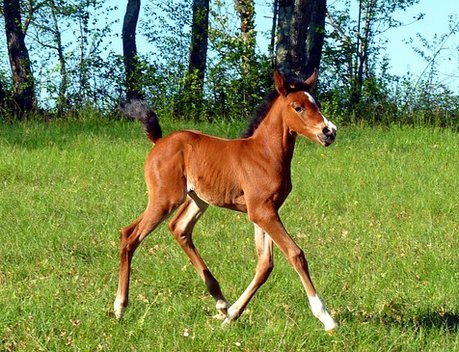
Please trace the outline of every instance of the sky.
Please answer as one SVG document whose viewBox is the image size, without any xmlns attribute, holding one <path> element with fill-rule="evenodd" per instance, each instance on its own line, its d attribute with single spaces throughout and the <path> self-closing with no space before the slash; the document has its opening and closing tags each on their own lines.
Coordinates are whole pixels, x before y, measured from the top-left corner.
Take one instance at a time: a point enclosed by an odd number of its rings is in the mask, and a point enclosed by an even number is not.
<svg viewBox="0 0 459 352">
<path fill-rule="evenodd" d="M 458 0 L 420 0 L 419 4 L 413 6 L 405 12 L 399 12 L 394 16 L 401 21 L 409 24 L 420 12 L 426 15 L 423 19 L 410 25 L 398 28 L 387 32 L 385 36 L 388 41 L 386 54 L 390 59 L 391 73 L 398 75 L 409 73 L 416 79 L 426 70 L 427 64 L 410 46 L 404 42 L 410 38 L 415 39 L 418 32 L 431 43 L 436 34 L 440 35 L 449 33 L 449 16 L 452 15 L 455 19 L 455 23 L 459 23 L 459 4 Z M 438 79 L 459 94 L 459 30 L 458 33 L 449 37 L 444 43 L 437 57 L 438 63 Z M 415 40 L 415 46 L 422 48 L 421 42 Z M 436 49 L 440 49 L 440 44 Z"/>
</svg>

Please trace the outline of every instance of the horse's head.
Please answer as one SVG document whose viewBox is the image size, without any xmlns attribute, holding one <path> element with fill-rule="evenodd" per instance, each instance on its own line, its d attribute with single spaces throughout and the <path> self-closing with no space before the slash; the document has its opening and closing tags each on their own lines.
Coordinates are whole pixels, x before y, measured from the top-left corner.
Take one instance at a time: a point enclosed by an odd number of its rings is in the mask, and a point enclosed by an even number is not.
<svg viewBox="0 0 459 352">
<path fill-rule="evenodd" d="M 274 76 L 275 86 L 277 91 L 284 99 L 283 118 L 291 132 L 300 134 L 325 146 L 332 144 L 336 136 L 337 127 L 323 115 L 317 102 L 310 93 L 316 83 L 318 74 L 316 69 L 309 78 L 304 81 L 298 79 L 294 79 L 290 81 L 285 80 L 280 73 L 276 71 Z"/>
</svg>

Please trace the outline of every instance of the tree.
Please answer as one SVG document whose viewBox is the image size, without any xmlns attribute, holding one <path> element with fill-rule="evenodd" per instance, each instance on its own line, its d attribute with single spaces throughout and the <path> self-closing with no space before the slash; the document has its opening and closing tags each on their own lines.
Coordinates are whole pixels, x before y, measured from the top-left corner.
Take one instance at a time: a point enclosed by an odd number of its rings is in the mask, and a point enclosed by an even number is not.
<svg viewBox="0 0 459 352">
<path fill-rule="evenodd" d="M 426 66 L 420 75 L 417 81 L 418 82 L 424 79 L 424 75 L 427 75 L 426 79 L 432 86 L 438 73 L 438 68 L 440 65 L 440 53 L 445 50 L 450 50 L 447 46 L 448 41 L 451 37 L 459 32 L 459 20 L 451 15 L 449 22 L 449 31 L 441 35 L 437 34 L 432 38 L 431 42 L 419 33 L 416 36 L 420 46 L 418 47 L 414 45 L 415 40 L 412 38 L 406 41 L 417 54 L 421 58 L 426 62 Z M 459 76 L 455 74 L 454 78 L 458 78 Z M 452 58 L 448 57 L 449 61 Z"/>
<path fill-rule="evenodd" d="M 312 5 L 311 15 L 306 38 L 306 53 L 305 60 L 306 58 L 305 69 L 306 75 L 308 78 L 308 73 L 312 71 L 316 68 L 318 69 L 320 65 L 324 40 L 325 32 L 326 3 L 326 0 L 315 0 Z"/>
<path fill-rule="evenodd" d="M 67 91 L 69 83 L 68 73 L 66 66 L 66 62 L 62 40 L 61 32 L 59 28 L 59 18 L 58 20 L 59 12 L 58 8 L 56 5 L 54 0 L 49 0 L 49 4 L 51 11 L 53 23 L 53 34 L 55 45 L 55 50 L 57 51 L 58 59 L 60 66 L 61 81 L 59 87 L 57 102 L 57 111 L 59 115 L 63 113 L 67 108 L 69 104 L 69 100 L 67 95 Z"/>
<path fill-rule="evenodd" d="M 104 0 L 28 0 L 21 3 L 28 3 L 23 12 L 26 16 L 23 27 L 27 34 L 30 55 L 33 60 L 33 66 L 36 91 L 40 93 L 40 108 L 54 110 L 59 116 L 70 109 L 73 104 L 106 104 L 107 100 L 113 99 L 113 93 L 121 82 L 119 59 L 114 57 L 109 48 L 112 33 L 110 27 L 115 20 L 109 16 L 117 6 L 108 5 Z"/>
<path fill-rule="evenodd" d="M 333 29 L 325 52 L 331 69 L 335 69 L 335 76 L 340 77 L 345 86 L 349 88 L 349 107 L 355 107 L 361 102 L 365 81 L 376 75 L 374 67 L 384 43 L 378 41 L 379 36 L 390 29 L 402 26 L 402 22 L 395 20 L 393 15 L 395 11 L 405 9 L 419 2 L 419 0 L 357 0 L 357 18 L 352 18 L 350 13 L 351 1 L 347 0 L 341 10 L 329 6 L 327 17 Z M 422 15 L 418 15 L 413 21 L 421 20 Z M 384 67 L 384 62 L 379 66 Z"/>
<path fill-rule="evenodd" d="M 278 39 L 276 49 L 276 59 L 275 66 L 286 76 L 293 75 L 297 75 L 304 78 L 308 77 L 314 69 L 319 67 L 320 63 L 324 34 L 324 27 L 326 10 L 325 5 L 325 0 L 280 0 L 274 4 L 279 6 L 273 10 L 277 13 L 277 31 Z"/>
<path fill-rule="evenodd" d="M 235 8 L 240 20 L 240 27 L 242 39 L 241 71 L 244 76 L 250 76 L 251 67 L 256 67 L 255 50 L 256 43 L 255 20 L 255 5 L 253 0 L 235 0 Z"/>
<path fill-rule="evenodd" d="M 118 77 L 118 60 L 113 60 L 113 56 L 106 56 L 110 51 L 109 47 L 112 33 L 110 25 L 117 20 L 110 17 L 111 12 L 118 7 L 102 0 L 59 0 L 65 7 L 68 14 L 65 19 L 72 34 L 67 53 L 68 71 L 72 82 L 70 96 L 73 102 L 78 105 L 91 104 L 98 106 L 106 103 L 108 98 L 114 98 L 110 94 L 120 83 L 109 77 Z"/>
<path fill-rule="evenodd" d="M 141 84 L 141 75 L 137 53 L 136 42 L 136 28 L 139 16 L 141 1 L 139 0 L 128 0 L 126 11 L 124 18 L 122 33 L 123 49 L 123 54 L 126 79 L 126 96 L 128 100 L 135 99 L 139 99 L 143 98 L 143 94 Z"/>
<path fill-rule="evenodd" d="M 25 44 L 25 36 L 22 27 L 22 23 L 19 0 L 4 0 L 3 10 L 5 21 L 5 31 L 7 40 L 8 52 L 12 75 L 13 83 L 13 89 L 12 100 L 14 105 L 13 109 L 20 117 L 25 112 L 36 109 L 36 102 L 35 87 L 28 50 Z"/>
<path fill-rule="evenodd" d="M 241 39 L 240 46 L 240 52 L 241 80 L 243 100 L 246 106 L 252 107 L 254 103 L 254 99 L 257 93 L 257 84 L 260 74 L 255 51 L 256 43 L 255 18 L 255 5 L 254 0 L 235 0 L 235 8 L 240 20 L 240 35 Z"/>
<path fill-rule="evenodd" d="M 62 1 L 58 0 L 44 0 L 37 3 L 29 0 L 28 15 L 26 21 L 25 27 L 30 38 L 43 49 L 51 51 L 50 57 L 57 57 L 58 64 L 59 68 L 60 80 L 58 87 L 50 90 L 57 90 L 56 106 L 57 114 L 61 115 L 69 106 L 68 89 L 70 84 L 63 42 L 60 27 L 62 24 L 61 19 L 68 15 L 68 12 Z"/>
<path fill-rule="evenodd" d="M 199 116 L 202 105 L 204 81 L 206 68 L 208 40 L 209 10 L 209 0 L 193 0 L 192 10 L 193 14 L 191 29 L 191 38 L 188 69 L 186 74 L 183 94 L 186 100 L 182 103 L 188 108 L 191 108 L 190 113 L 196 116 Z M 185 111 L 181 111 L 182 116 Z"/>
<path fill-rule="evenodd" d="M 6 95 L 5 90 L 4 90 L 2 82 L 0 80 L 0 112 L 4 107 Z"/>
<path fill-rule="evenodd" d="M 254 108 L 262 99 L 265 93 L 272 85 L 272 68 L 269 63 L 269 57 L 255 50 L 256 44 L 256 34 L 254 21 L 255 11 L 253 0 L 242 0 L 232 3 L 225 0 L 213 0 L 210 17 L 209 58 L 208 67 L 206 75 L 206 107 L 209 107 L 207 116 L 211 119 L 215 116 L 222 118 L 231 117 L 245 118 L 250 117 L 253 113 Z"/>
</svg>

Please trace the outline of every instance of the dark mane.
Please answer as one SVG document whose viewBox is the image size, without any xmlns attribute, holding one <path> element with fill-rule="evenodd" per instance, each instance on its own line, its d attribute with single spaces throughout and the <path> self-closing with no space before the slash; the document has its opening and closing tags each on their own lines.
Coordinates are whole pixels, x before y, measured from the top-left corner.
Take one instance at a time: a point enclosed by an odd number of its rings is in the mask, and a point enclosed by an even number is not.
<svg viewBox="0 0 459 352">
<path fill-rule="evenodd" d="M 245 132 L 242 133 L 241 138 L 247 138 L 253 135 L 254 132 L 266 115 L 279 95 L 279 93 L 275 90 L 267 95 L 262 103 L 259 105 L 249 123 L 248 127 Z"/>
<path fill-rule="evenodd" d="M 279 95 L 279 93 L 275 90 L 267 95 L 262 103 L 258 107 L 249 122 L 248 128 L 241 134 L 241 138 L 247 138 L 253 135 L 254 132 L 266 116 L 268 112 Z M 302 80 L 295 76 L 289 76 L 285 81 L 288 94 L 289 93 L 299 91 L 308 91 L 309 89 Z"/>
</svg>

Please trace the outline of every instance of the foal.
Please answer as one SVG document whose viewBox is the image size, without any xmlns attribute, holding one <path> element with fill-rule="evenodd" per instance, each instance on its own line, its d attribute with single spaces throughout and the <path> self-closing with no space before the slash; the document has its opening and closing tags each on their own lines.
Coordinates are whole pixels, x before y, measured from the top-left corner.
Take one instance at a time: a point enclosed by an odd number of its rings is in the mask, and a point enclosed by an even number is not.
<svg viewBox="0 0 459 352">
<path fill-rule="evenodd" d="M 145 165 L 145 178 L 148 190 L 148 204 L 146 210 L 132 223 L 121 230 L 119 286 L 114 304 L 115 317 L 121 318 L 128 303 L 128 296 L 131 262 L 135 251 L 145 237 L 173 212 L 178 209 L 168 226 L 178 243 L 187 255 L 215 301 L 219 316 L 226 324 L 239 317 L 255 293 L 267 279 L 273 268 L 273 242 L 280 248 L 298 274 L 307 294 L 313 314 L 323 323 L 325 330 L 330 331 L 336 328 L 336 324 L 318 295 L 309 274 L 307 262 L 303 252 L 287 233 L 277 213 L 291 190 L 291 163 L 297 134 L 302 135 L 325 146 L 331 145 L 336 135 L 336 127 L 324 117 L 310 92 L 317 80 L 317 70 L 305 81 L 287 82 L 277 71 L 274 76 L 276 91 L 272 94 L 262 114 L 252 124 L 242 138 L 231 140 L 213 137 L 194 131 L 177 131 L 163 138 L 156 115 L 143 102 L 135 101 L 125 108 L 126 114 L 143 120 L 148 137 L 155 145 L 148 155 Z M 218 283 L 199 254 L 192 241 L 192 229 L 209 204 L 247 213 L 249 220 L 255 225 L 255 240 L 258 262 L 254 278 L 233 306 L 227 302 Z"/>
</svg>

